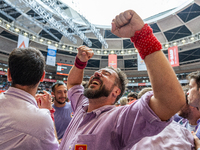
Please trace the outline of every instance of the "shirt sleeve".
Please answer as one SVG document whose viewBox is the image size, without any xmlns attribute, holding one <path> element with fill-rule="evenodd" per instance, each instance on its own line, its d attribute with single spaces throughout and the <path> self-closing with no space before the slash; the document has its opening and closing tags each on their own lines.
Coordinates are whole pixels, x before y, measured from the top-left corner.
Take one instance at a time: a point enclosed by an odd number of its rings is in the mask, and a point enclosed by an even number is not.
<svg viewBox="0 0 200 150">
<path fill-rule="evenodd" d="M 68 93 L 68 97 L 71 102 L 72 109 L 74 113 L 75 113 L 77 109 L 81 109 L 83 105 L 88 104 L 88 99 L 83 95 L 84 91 L 84 87 L 81 85 L 77 85 L 73 86 L 73 87 L 69 89 Z"/>
<path fill-rule="evenodd" d="M 166 121 L 161 121 L 159 117 L 155 114 L 149 106 L 149 102 L 151 97 L 153 96 L 153 92 L 151 91 L 152 92 L 148 92 L 135 102 L 128 106 L 123 107 L 123 108 L 120 113 L 117 123 L 116 127 L 117 133 L 122 137 L 118 137 L 122 139 L 123 139 L 121 145 L 128 145 L 131 143 L 136 143 L 141 139 L 144 137 L 149 136 L 155 135 L 162 131 L 172 120 L 172 117 L 170 120 Z"/>
<path fill-rule="evenodd" d="M 25 135 L 26 133 L 28 140 L 28 145 L 32 146 L 30 148 L 30 149 L 45 150 L 57 150 L 59 146 L 59 144 L 55 136 L 54 129 L 54 123 L 51 118 L 50 113 L 50 111 L 46 109 L 35 109 L 35 113 L 30 115 L 30 119 L 28 120 L 26 119 L 27 123 L 28 121 L 30 125 L 31 124 L 32 129 L 34 129 L 34 132 L 29 130 L 31 129 L 29 128 L 26 129 L 26 125 L 24 126 L 23 131 Z"/>
</svg>

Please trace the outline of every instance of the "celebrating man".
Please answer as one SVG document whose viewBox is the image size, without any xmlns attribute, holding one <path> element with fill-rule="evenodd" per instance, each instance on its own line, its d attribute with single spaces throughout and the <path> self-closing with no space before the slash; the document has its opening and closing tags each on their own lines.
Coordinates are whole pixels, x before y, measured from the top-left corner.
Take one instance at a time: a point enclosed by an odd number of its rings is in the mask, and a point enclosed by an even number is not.
<svg viewBox="0 0 200 150">
<path fill-rule="evenodd" d="M 84 69 L 87 65 L 87 61 L 93 56 L 93 50 L 85 46 L 78 47 L 78 53 L 75 60 L 75 64 L 70 71 L 68 79 L 68 96 L 71 101 L 72 107 L 74 112 L 74 116 L 64 135 L 60 146 L 60 150 L 69 149 L 73 149 L 78 150 L 79 148 L 91 150 L 114 149 L 129 149 L 143 137 L 155 135 L 162 131 L 171 121 L 171 117 L 185 104 L 185 98 L 184 93 L 178 81 L 174 72 L 167 59 L 161 50 L 162 48 L 160 43 L 154 36 L 151 28 L 146 24 L 142 20 L 134 11 L 128 10 L 116 16 L 112 23 L 112 33 L 120 37 L 131 38 L 131 40 L 135 45 L 146 64 L 150 80 L 153 88 L 153 92 L 148 92 L 139 100 L 126 107 L 115 107 L 114 105 L 117 100 L 123 95 L 127 81 L 126 75 L 119 69 L 114 69 L 110 67 L 104 68 L 97 71 L 90 78 L 88 86 L 84 89 L 81 85 L 83 77 Z"/>
</svg>

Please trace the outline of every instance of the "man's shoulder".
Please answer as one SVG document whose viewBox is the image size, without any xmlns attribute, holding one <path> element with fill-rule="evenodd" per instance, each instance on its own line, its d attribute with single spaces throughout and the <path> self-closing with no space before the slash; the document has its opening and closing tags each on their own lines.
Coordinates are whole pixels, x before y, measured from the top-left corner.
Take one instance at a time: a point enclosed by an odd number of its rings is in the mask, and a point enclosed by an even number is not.
<svg viewBox="0 0 200 150">
<path fill-rule="evenodd" d="M 83 92 L 84 91 L 84 87 L 81 85 L 76 85 L 72 87 L 68 90 L 68 95 L 71 94 L 78 92 Z"/>
</svg>

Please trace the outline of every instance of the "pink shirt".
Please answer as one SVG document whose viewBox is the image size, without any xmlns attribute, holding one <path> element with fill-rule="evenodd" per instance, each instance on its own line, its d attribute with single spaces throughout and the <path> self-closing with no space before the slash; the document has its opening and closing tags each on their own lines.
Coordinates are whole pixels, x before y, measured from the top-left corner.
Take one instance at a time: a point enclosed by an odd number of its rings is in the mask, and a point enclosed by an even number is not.
<svg viewBox="0 0 200 150">
<path fill-rule="evenodd" d="M 70 149 L 74 150 L 76 144 L 86 144 L 88 150 L 127 150 L 132 148 L 132 146 L 145 136 L 151 136 L 157 134 L 165 128 L 171 121 L 166 122 L 162 122 L 155 114 L 151 109 L 148 104 L 150 99 L 153 94 L 152 92 L 146 93 L 143 97 L 132 104 L 127 106 L 116 107 L 113 105 L 107 105 L 99 108 L 87 114 L 88 100 L 83 94 L 84 89 L 81 85 L 77 85 L 68 90 L 68 98 L 71 100 L 72 108 L 74 112 L 74 116 L 71 121 L 63 137 L 59 150 L 66 150 Z"/>
</svg>

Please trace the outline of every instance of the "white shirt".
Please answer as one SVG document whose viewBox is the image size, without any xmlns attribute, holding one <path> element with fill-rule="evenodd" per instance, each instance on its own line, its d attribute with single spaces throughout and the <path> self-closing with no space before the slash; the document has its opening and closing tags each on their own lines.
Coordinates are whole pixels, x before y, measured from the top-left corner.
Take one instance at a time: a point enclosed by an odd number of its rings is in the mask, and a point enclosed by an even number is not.
<svg viewBox="0 0 200 150">
<path fill-rule="evenodd" d="M 192 134 L 184 127 L 177 123 L 177 122 L 174 121 L 170 123 L 163 131 L 156 135 L 151 137 L 146 137 L 141 140 L 133 146 L 131 150 L 195 150 L 194 141 Z"/>
<path fill-rule="evenodd" d="M 52 119 L 51 119 L 49 110 L 45 109 L 39 109 L 37 105 L 36 101 L 34 97 L 28 93 L 22 90 L 16 88 L 10 87 L 7 92 L 0 94 L 0 150 L 9 150 L 13 149 L 18 150 L 57 150 L 59 144 L 55 137 L 54 132 L 54 127 Z"/>
</svg>

